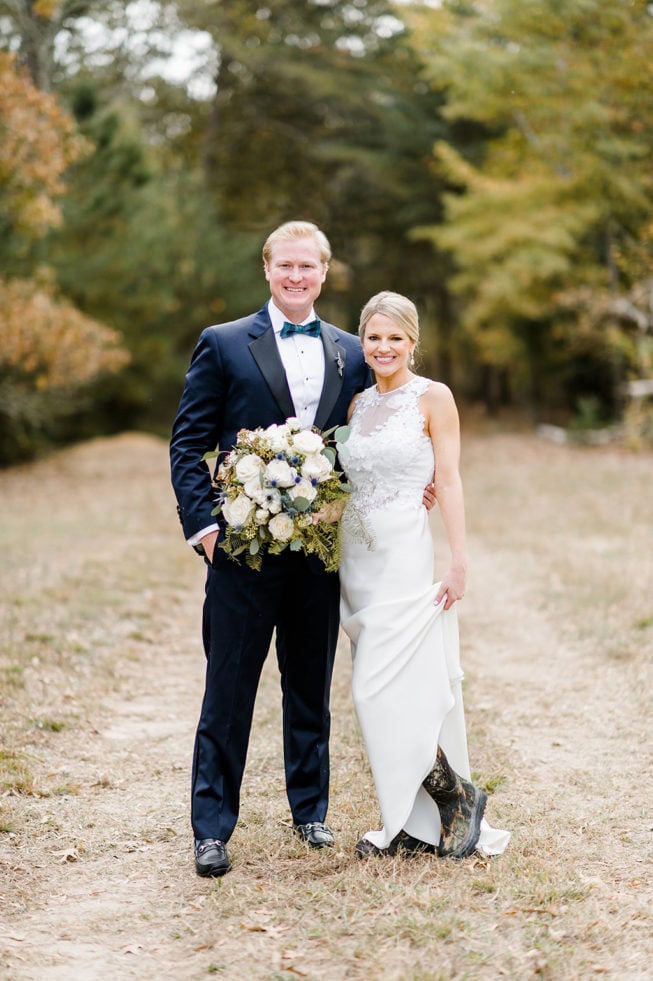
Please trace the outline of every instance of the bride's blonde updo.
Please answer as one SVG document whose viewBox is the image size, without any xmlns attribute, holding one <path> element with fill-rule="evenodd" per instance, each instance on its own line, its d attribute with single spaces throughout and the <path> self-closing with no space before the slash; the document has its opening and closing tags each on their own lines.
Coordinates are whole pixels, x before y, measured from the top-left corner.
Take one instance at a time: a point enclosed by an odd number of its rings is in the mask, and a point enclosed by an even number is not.
<svg viewBox="0 0 653 981">
<path fill-rule="evenodd" d="M 385 315 L 404 331 L 411 341 L 417 345 L 419 340 L 419 322 L 417 310 L 413 302 L 403 295 L 389 291 L 383 291 L 370 298 L 361 312 L 359 326 L 359 337 L 363 339 L 367 324 L 373 315 L 378 314 Z"/>
</svg>

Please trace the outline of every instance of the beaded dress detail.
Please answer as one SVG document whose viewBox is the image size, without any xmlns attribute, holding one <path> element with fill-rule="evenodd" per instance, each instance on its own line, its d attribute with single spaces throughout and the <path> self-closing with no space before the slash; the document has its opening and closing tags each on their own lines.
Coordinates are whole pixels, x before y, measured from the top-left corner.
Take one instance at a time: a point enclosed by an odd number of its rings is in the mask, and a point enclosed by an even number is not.
<svg viewBox="0 0 653 981">
<path fill-rule="evenodd" d="M 445 612 L 442 604 L 433 605 L 440 583 L 434 583 L 434 550 L 428 515 L 422 503 L 424 488 L 433 478 L 434 454 L 418 402 L 431 383 L 418 376 L 389 393 L 379 393 L 375 387 L 365 390 L 356 402 L 342 463 L 353 490 L 342 520 L 341 623 L 352 644 L 352 692 L 375 783 L 384 827 L 364 836 L 379 848 L 385 848 L 400 830 L 436 846 L 440 836 L 439 809 L 421 785 L 434 764 L 439 743 L 453 768 L 463 777 L 470 779 L 462 695 L 456 606 Z M 493 829 L 483 820 L 477 849 L 495 855 L 504 850 L 510 834 Z"/>
<path fill-rule="evenodd" d="M 424 418 L 419 409 L 418 398 L 426 392 L 430 383 L 427 379 L 417 377 L 390 393 L 379 393 L 374 386 L 364 391 L 358 399 L 351 421 L 351 430 L 347 445 L 347 456 L 344 465 L 349 480 L 353 487 L 351 505 L 364 515 L 376 509 L 391 506 L 416 511 L 421 507 L 424 487 L 433 479 L 434 461 L 431 440 L 424 431 Z"/>
</svg>

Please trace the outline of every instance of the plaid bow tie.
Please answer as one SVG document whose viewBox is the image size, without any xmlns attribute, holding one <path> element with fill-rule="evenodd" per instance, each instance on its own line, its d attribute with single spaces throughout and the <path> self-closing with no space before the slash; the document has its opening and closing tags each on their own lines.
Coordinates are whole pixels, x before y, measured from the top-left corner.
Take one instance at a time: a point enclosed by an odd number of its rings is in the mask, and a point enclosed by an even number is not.
<svg viewBox="0 0 653 981">
<path fill-rule="evenodd" d="M 320 320 L 318 319 L 304 325 L 296 325 L 285 321 L 280 334 L 281 338 L 285 338 L 294 333 L 303 334 L 314 337 L 319 337 L 321 328 Z"/>
</svg>

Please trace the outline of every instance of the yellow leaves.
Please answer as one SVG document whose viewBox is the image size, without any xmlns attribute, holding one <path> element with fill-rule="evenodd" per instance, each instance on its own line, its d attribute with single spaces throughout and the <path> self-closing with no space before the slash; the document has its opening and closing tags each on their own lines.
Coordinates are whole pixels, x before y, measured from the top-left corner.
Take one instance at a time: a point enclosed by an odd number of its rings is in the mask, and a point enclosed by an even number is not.
<svg viewBox="0 0 653 981">
<path fill-rule="evenodd" d="M 46 230 L 60 225 L 62 221 L 61 211 L 48 194 L 41 192 L 32 196 L 26 194 L 21 204 L 21 210 L 20 221 L 16 223 L 18 228 L 23 230 L 30 229 L 41 229 Z"/>
<path fill-rule="evenodd" d="M 25 234 L 38 238 L 59 221 L 60 213 L 55 199 L 65 191 L 63 176 L 67 168 L 90 148 L 90 144 L 77 133 L 74 121 L 58 104 L 54 97 L 37 89 L 23 72 L 17 71 L 14 55 L 0 51 L 0 90 L 4 94 L 0 103 L 0 211 L 8 214 L 13 225 Z"/>
<path fill-rule="evenodd" d="M 0 281 L 0 371 L 2 375 L 30 385 L 34 390 L 42 392 L 53 389 L 70 391 L 91 381 L 102 372 L 117 372 L 129 361 L 129 355 L 120 345 L 120 338 L 117 332 L 83 314 L 66 301 L 55 297 L 51 288 L 41 286 L 32 280 Z"/>
<path fill-rule="evenodd" d="M 33 5 L 33 9 L 35 14 L 45 19 L 51 19 L 58 10 L 61 5 L 61 3 L 56 0 L 37 0 Z"/>
</svg>

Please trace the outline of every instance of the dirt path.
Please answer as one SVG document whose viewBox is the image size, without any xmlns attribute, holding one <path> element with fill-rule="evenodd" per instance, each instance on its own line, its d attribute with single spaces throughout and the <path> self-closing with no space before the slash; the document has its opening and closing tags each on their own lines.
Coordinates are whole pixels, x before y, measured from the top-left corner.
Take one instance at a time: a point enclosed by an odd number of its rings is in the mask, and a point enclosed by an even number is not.
<svg viewBox="0 0 653 981">
<path fill-rule="evenodd" d="M 651 459 L 553 448 L 521 436 L 469 438 L 465 473 L 470 524 L 470 588 L 461 617 L 472 767 L 496 791 L 488 807 L 492 822 L 514 831 L 510 850 L 501 860 L 446 863 L 427 858 L 362 866 L 350 855 L 358 834 L 377 823 L 374 797 L 350 702 L 348 652 L 342 644 L 333 685 L 333 780 L 330 819 L 340 842 L 334 852 L 311 854 L 290 835 L 280 756 L 278 679 L 272 657 L 266 667 L 258 702 L 239 825 L 232 840 L 233 873 L 216 883 L 197 880 L 192 867 L 188 813 L 189 761 L 204 672 L 198 634 L 203 575 L 201 562 L 182 545 L 168 488 L 165 446 L 148 437 L 126 436 L 75 448 L 38 464 L 0 474 L 3 621 L 1 655 L 0 976 L 12 979 L 192 979 L 204 977 L 344 979 L 649 978 L 651 962 L 651 642 L 653 635 L 650 480 Z"/>
</svg>

